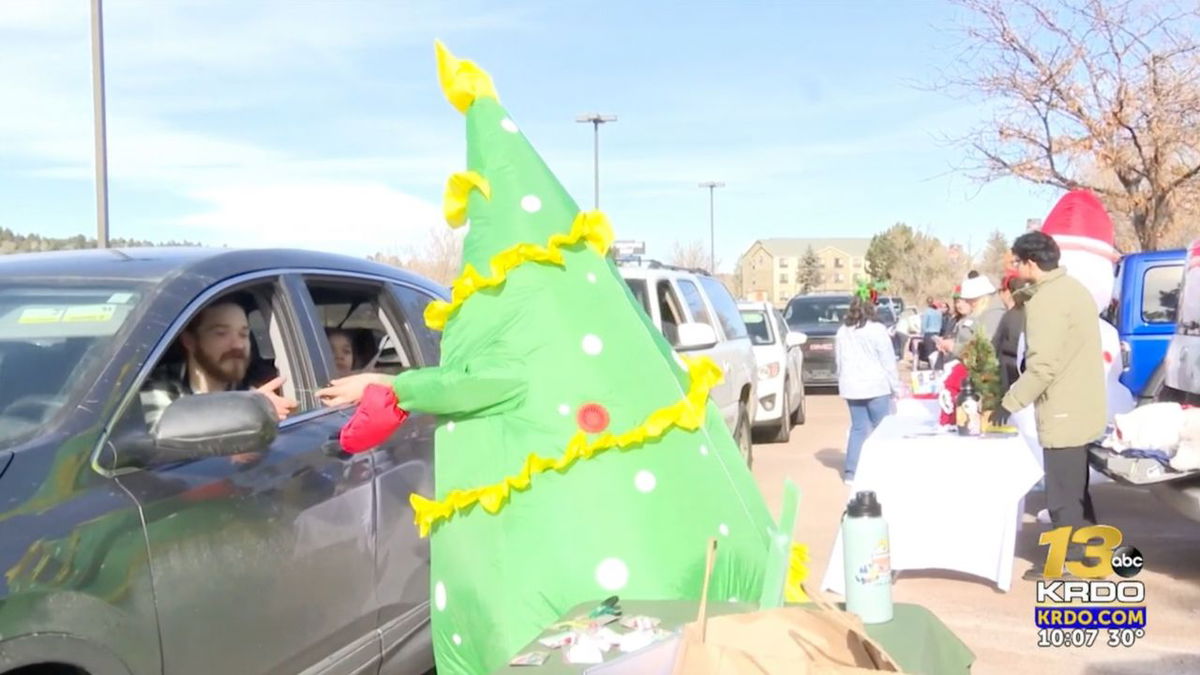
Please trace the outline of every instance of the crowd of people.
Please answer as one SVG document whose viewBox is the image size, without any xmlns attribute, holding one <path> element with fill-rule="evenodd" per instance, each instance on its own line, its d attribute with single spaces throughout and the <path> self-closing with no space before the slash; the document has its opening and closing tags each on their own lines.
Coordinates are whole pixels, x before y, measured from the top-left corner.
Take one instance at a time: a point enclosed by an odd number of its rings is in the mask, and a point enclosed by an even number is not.
<svg viewBox="0 0 1200 675">
<path fill-rule="evenodd" d="M 939 370 L 961 358 L 964 347 L 979 334 L 992 343 L 999 361 L 1002 399 L 992 418 L 994 424 L 1006 425 L 1012 415 L 1033 406 L 1036 410 L 1036 438 L 1043 456 L 1048 514 L 1054 527 L 1097 523 L 1089 492 L 1087 446 L 1103 435 L 1106 427 L 1105 377 L 1100 334 L 1088 289 L 1059 266 L 1061 251 L 1055 239 L 1039 230 L 1018 237 L 1012 248 L 1014 264 L 996 286 L 984 275 L 971 271 L 953 293 L 950 304 L 928 297 L 919 319 L 919 335 L 914 334 L 916 321 L 909 321 L 912 368 Z M 895 411 L 895 402 L 902 392 L 896 355 L 886 329 L 876 320 L 874 303 L 867 299 L 855 299 L 837 334 L 835 348 L 840 394 L 847 401 L 851 418 L 843 476 L 848 485 L 853 479 L 864 441 L 886 416 Z M 1079 560 L 1083 550 L 1071 548 L 1067 560 Z M 1037 578 L 1041 570 L 1034 568 L 1025 577 Z"/>
</svg>

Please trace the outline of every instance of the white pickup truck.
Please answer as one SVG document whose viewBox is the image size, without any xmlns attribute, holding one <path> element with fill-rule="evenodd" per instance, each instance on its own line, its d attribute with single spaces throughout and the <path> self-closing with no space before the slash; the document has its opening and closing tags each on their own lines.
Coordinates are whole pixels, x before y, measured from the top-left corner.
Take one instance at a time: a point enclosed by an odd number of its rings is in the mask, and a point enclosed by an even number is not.
<svg viewBox="0 0 1200 675">
<path fill-rule="evenodd" d="M 719 280 L 703 272 L 668 266 L 652 261 L 620 261 L 619 266 L 623 278 L 652 320 L 678 353 L 709 356 L 723 371 L 724 379 L 710 394 L 731 430 L 748 465 L 753 461 L 752 435 L 757 369 L 752 344 L 735 300 Z"/>
</svg>

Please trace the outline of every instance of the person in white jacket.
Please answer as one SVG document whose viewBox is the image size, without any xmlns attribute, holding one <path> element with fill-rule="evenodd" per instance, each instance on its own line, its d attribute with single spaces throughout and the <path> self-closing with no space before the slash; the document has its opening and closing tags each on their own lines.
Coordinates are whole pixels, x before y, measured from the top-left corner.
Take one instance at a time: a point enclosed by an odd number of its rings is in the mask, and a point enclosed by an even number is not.
<svg viewBox="0 0 1200 675">
<path fill-rule="evenodd" d="M 847 484 L 852 482 L 863 443 L 892 408 L 893 398 L 901 390 L 896 358 L 886 326 L 876 320 L 874 303 L 856 297 L 852 302 L 835 337 L 835 355 L 840 395 L 847 401 L 851 418 L 851 426 L 847 446 L 843 477 Z"/>
</svg>

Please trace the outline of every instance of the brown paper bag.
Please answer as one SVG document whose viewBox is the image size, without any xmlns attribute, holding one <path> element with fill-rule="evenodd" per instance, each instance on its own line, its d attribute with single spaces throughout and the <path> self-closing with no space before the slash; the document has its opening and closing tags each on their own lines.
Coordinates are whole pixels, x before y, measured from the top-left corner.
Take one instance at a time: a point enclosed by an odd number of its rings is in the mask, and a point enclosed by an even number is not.
<svg viewBox="0 0 1200 675">
<path fill-rule="evenodd" d="M 715 538 L 709 542 L 706 577 L 697 621 L 685 626 L 674 669 L 674 675 L 848 675 L 877 672 L 901 672 L 898 667 L 881 646 L 869 637 L 857 617 L 837 609 L 818 594 L 805 590 L 818 606 L 814 609 L 788 607 L 708 618 L 706 600 L 716 545 Z"/>
</svg>

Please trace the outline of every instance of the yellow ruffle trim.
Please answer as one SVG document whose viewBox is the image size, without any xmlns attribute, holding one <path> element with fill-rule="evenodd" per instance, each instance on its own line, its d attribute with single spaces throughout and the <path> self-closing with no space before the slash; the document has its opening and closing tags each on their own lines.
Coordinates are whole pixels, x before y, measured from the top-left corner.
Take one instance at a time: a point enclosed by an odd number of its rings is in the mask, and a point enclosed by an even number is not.
<svg viewBox="0 0 1200 675">
<path fill-rule="evenodd" d="M 461 60 L 455 57 L 441 41 L 435 41 L 435 46 L 439 81 L 446 99 L 464 115 L 477 98 L 485 98 L 498 99 L 491 77 L 488 73 L 469 60 Z"/>
<path fill-rule="evenodd" d="M 785 586 L 785 602 L 792 603 L 799 603 L 808 602 L 809 599 L 802 586 L 808 576 L 807 563 L 809 559 L 808 549 L 805 545 L 793 543 L 789 558 L 789 563 Z"/>
<path fill-rule="evenodd" d="M 485 277 L 469 264 L 451 286 L 451 301 L 432 301 L 427 307 L 424 315 L 426 323 L 431 330 L 442 330 L 453 313 L 470 297 L 478 291 L 502 285 L 511 270 L 527 262 L 548 263 L 563 266 L 562 248 L 574 245 L 582 241 L 588 242 L 601 256 L 606 254 L 613 241 L 613 232 L 608 219 L 599 211 L 579 212 L 568 234 L 552 234 L 546 246 L 524 243 L 518 244 L 495 255 L 490 262 L 491 276 Z"/>
<path fill-rule="evenodd" d="M 444 213 L 447 223 L 454 228 L 464 225 L 467 221 L 468 200 L 471 189 L 477 189 L 485 198 L 490 200 L 491 194 L 490 184 L 485 178 L 475 171 L 452 173 L 447 182 L 444 197 Z"/>
<path fill-rule="evenodd" d="M 444 501 L 437 502 L 412 493 L 410 500 L 421 537 L 427 537 L 434 525 L 479 503 L 488 513 L 495 514 L 503 508 L 513 490 L 522 491 L 528 488 L 534 475 L 551 470 L 564 473 L 578 460 L 588 460 L 603 452 L 614 448 L 627 449 L 661 437 L 673 427 L 694 431 L 704 422 L 709 390 L 722 380 L 721 369 L 708 357 L 692 359 L 684 357 L 688 367 L 690 386 L 685 398 L 654 412 L 640 425 L 619 435 L 607 433 L 589 441 L 584 431 L 577 431 L 568 443 L 561 457 L 550 459 L 531 453 L 526 459 L 520 472 L 495 484 L 477 488 L 451 491 Z"/>
</svg>

